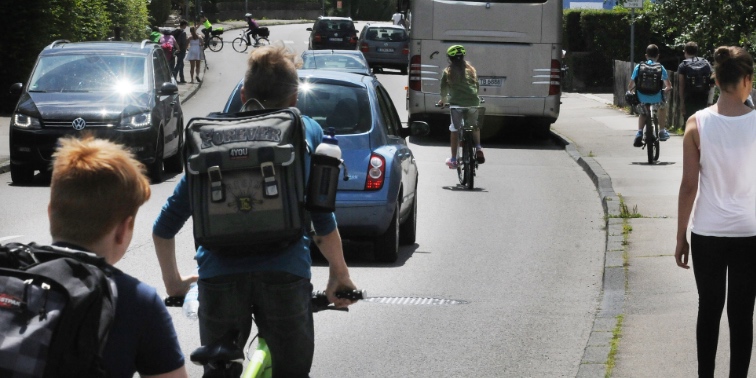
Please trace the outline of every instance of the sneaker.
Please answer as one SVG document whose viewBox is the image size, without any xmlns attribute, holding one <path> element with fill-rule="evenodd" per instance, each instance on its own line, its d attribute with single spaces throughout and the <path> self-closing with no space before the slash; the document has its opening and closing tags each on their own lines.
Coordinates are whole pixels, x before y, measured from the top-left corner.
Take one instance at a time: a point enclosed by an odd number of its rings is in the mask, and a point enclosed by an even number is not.
<svg viewBox="0 0 756 378">
<path fill-rule="evenodd" d="M 485 163 L 485 157 L 483 152 L 481 148 L 478 148 L 476 152 L 476 160 L 478 164 L 482 164 Z"/>
<path fill-rule="evenodd" d="M 636 133 L 633 145 L 635 147 L 640 147 L 643 145 L 642 140 L 643 136 L 641 131 L 640 130 Z"/>
<path fill-rule="evenodd" d="M 665 141 L 669 139 L 670 137 L 670 135 L 666 129 L 662 129 L 659 134 L 659 137 L 660 141 Z"/>
<path fill-rule="evenodd" d="M 456 169 L 458 165 L 456 159 L 454 158 L 447 158 L 446 160 L 446 164 L 449 168 L 450 169 Z"/>
<path fill-rule="evenodd" d="M 201 83 L 202 81 L 198 75 L 196 78 L 196 79 L 198 83 Z"/>
</svg>

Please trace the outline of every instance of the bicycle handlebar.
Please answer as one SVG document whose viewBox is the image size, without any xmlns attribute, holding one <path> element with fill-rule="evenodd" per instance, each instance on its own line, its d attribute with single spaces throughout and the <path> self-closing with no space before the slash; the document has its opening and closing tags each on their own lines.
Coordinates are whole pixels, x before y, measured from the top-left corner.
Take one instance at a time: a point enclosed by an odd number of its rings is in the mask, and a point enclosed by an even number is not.
<svg viewBox="0 0 756 378">
<path fill-rule="evenodd" d="M 322 291 L 312 292 L 311 307 L 313 313 L 327 310 L 344 311 L 348 311 L 348 308 L 338 308 L 334 306 L 329 302 L 325 292 Z M 335 293 L 336 297 L 342 299 L 358 300 L 365 299 L 367 295 L 365 290 L 352 290 L 350 291 L 339 291 Z M 183 306 L 184 300 L 184 296 L 169 296 L 163 299 L 166 307 L 179 307 Z"/>
</svg>

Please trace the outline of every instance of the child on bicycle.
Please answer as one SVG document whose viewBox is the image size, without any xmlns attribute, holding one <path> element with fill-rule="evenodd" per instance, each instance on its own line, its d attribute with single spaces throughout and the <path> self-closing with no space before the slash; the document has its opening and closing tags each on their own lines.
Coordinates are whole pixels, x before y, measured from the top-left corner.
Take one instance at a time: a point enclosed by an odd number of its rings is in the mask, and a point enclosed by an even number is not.
<svg viewBox="0 0 756 378">
<path fill-rule="evenodd" d="M 447 49 L 447 57 L 450 65 L 443 71 L 440 90 L 441 98 L 438 103 L 439 105 L 448 104 L 452 107 L 475 107 L 480 105 L 480 100 L 478 96 L 479 84 L 476 69 L 464 59 L 467 50 L 461 45 L 453 45 Z M 460 113 L 451 112 L 450 136 L 451 158 L 446 160 L 446 165 L 451 169 L 457 169 L 457 149 L 459 141 L 458 128 L 462 121 Z M 476 159 L 479 164 L 485 163 L 485 159 L 480 142 L 480 132 L 478 128 L 473 133 L 476 150 Z"/>
<path fill-rule="evenodd" d="M 645 94 L 640 91 L 637 92 L 638 98 L 640 102 L 647 111 L 642 111 L 639 117 L 638 130 L 635 136 L 633 145 L 636 147 L 642 147 L 643 129 L 646 122 L 646 117 L 650 115 L 650 105 L 653 104 L 660 106 L 664 103 L 664 97 L 663 92 L 670 90 L 672 87 L 665 68 L 661 65 L 661 78 L 664 84 L 663 89 L 654 94 Z M 647 45 L 646 54 L 646 65 L 656 65 L 659 58 L 659 48 L 654 44 Z M 639 75 L 639 71 L 640 63 L 634 69 L 628 87 L 629 92 L 635 92 L 636 86 L 636 80 Z M 670 137 L 665 125 L 659 133 L 659 137 L 660 141 L 667 141 Z"/>
<path fill-rule="evenodd" d="M 249 45 L 251 45 L 251 37 L 253 38 L 257 36 L 259 31 L 259 26 L 256 21 L 252 18 L 252 14 L 250 13 L 246 13 L 245 16 L 245 20 L 247 21 L 248 25 L 248 30 L 246 31 L 247 43 Z"/>
</svg>

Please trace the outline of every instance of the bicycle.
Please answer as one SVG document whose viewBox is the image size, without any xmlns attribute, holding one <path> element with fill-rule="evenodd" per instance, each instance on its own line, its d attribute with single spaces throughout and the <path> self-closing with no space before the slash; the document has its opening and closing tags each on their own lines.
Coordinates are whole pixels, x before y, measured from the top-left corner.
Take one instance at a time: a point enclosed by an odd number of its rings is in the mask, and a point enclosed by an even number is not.
<svg viewBox="0 0 756 378">
<path fill-rule="evenodd" d="M 223 40 L 221 36 L 225 30 L 222 28 L 214 28 L 209 31 L 209 36 L 205 42 L 203 49 L 209 49 L 214 52 L 218 52 L 222 49 L 223 45 Z M 204 34 L 207 36 L 208 34 Z"/>
<path fill-rule="evenodd" d="M 457 118 L 461 120 L 461 126 L 457 128 L 459 139 L 457 157 L 457 171 L 459 184 L 471 191 L 474 187 L 474 179 L 476 175 L 475 171 L 478 167 L 476 155 L 476 150 L 473 135 L 474 131 L 482 127 L 482 121 L 485 115 L 485 108 L 481 106 L 465 107 L 460 107 L 454 106 L 450 108 L 450 113 L 458 113 Z M 440 105 L 436 104 L 437 107 L 449 107 L 449 104 Z M 485 102 L 481 97 L 481 103 Z"/>
<path fill-rule="evenodd" d="M 190 359 L 195 365 L 210 366 L 210 372 L 206 372 L 204 376 L 221 377 L 264 378 L 272 378 L 272 363 L 270 350 L 264 339 L 258 334 L 248 343 L 247 352 L 251 347 L 252 343 L 257 339 L 257 346 L 254 351 L 246 356 L 248 363 L 245 369 L 242 365 L 246 355 L 237 342 L 239 330 L 231 330 L 216 341 L 196 349 L 190 354 Z M 311 309 L 313 313 L 328 310 L 349 312 L 348 308 L 337 308 L 329 302 L 324 292 L 312 292 Z M 337 291 L 336 296 L 343 299 L 360 300 L 367 296 L 365 290 Z M 164 301 L 166 306 L 173 307 L 182 307 L 184 297 L 167 297 Z"/>
<path fill-rule="evenodd" d="M 239 37 L 235 38 L 232 42 L 232 46 L 236 52 L 242 53 L 246 51 L 248 47 L 252 45 L 255 47 L 269 45 L 270 43 L 268 39 L 269 33 L 267 27 L 262 27 L 258 29 L 258 33 L 251 36 L 256 43 L 252 44 L 247 41 L 247 34 L 249 29 L 243 31 Z"/>
<path fill-rule="evenodd" d="M 638 113 L 642 115 L 646 115 L 646 120 L 643 133 L 643 148 L 645 148 L 647 152 L 648 163 L 652 164 L 659 159 L 660 151 L 660 140 L 659 135 L 660 131 L 658 119 L 658 109 L 662 107 L 664 103 L 659 103 L 655 104 L 638 104 L 637 109 Z"/>
</svg>

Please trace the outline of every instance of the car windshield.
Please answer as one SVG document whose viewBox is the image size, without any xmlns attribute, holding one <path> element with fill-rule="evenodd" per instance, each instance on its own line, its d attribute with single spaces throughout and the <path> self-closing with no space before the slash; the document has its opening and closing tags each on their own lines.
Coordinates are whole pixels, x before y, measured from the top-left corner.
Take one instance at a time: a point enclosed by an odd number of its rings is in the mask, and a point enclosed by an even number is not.
<svg viewBox="0 0 756 378">
<path fill-rule="evenodd" d="M 305 55 L 303 68 L 308 69 L 321 69 L 345 71 L 358 71 L 363 72 L 367 70 L 365 63 L 361 60 L 353 56 L 332 54 L 326 55 L 311 55 Z"/>
<path fill-rule="evenodd" d="M 319 123 L 324 130 L 333 127 L 338 135 L 359 134 L 370 130 L 372 121 L 369 98 L 366 88 L 326 83 L 315 83 L 304 81 L 300 85 L 297 106 L 302 113 L 312 118 Z"/>
<path fill-rule="evenodd" d="M 355 29 L 353 22 L 348 20 L 326 20 L 328 21 L 323 21 L 319 23 L 318 27 L 319 31 L 327 32 L 335 32 L 340 31 L 345 32 L 350 31 L 354 31 Z"/>
<path fill-rule="evenodd" d="M 403 42 L 408 40 L 408 35 L 404 29 L 394 28 L 379 28 L 369 28 L 366 35 L 366 39 L 372 41 L 395 42 Z"/>
<path fill-rule="evenodd" d="M 143 57 L 119 55 L 99 55 L 84 54 L 80 55 L 54 55 L 41 57 L 30 81 L 29 92 L 120 92 L 125 93 L 146 91 L 147 75 L 148 71 L 146 67 L 148 60 Z"/>
</svg>

